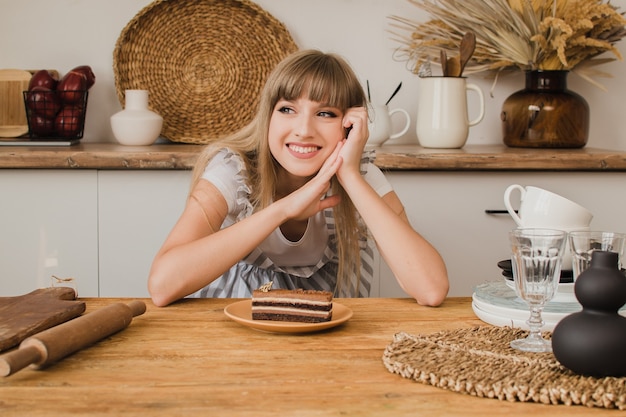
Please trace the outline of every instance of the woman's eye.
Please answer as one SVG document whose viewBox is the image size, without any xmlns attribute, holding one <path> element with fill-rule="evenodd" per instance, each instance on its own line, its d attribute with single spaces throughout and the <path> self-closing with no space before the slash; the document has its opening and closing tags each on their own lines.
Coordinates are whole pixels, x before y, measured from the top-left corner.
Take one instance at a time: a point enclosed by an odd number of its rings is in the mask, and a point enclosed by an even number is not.
<svg viewBox="0 0 626 417">
<path fill-rule="evenodd" d="M 323 117 L 327 117 L 332 118 L 337 117 L 336 113 L 335 113 L 331 111 L 322 111 L 318 113 L 318 114 Z"/>
<path fill-rule="evenodd" d="M 293 109 L 286 106 L 283 106 L 278 109 L 278 112 L 286 114 L 289 114 L 294 113 Z"/>
</svg>

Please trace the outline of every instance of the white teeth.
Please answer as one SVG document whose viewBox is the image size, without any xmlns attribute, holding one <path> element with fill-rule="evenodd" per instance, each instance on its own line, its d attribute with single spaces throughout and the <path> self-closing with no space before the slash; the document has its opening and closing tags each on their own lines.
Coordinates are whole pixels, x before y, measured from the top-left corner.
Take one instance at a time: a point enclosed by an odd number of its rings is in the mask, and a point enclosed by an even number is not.
<svg viewBox="0 0 626 417">
<path fill-rule="evenodd" d="M 289 145 L 289 148 L 295 152 L 303 154 L 307 153 L 316 152 L 319 148 L 315 146 L 308 146 L 306 147 L 294 145 Z"/>
</svg>

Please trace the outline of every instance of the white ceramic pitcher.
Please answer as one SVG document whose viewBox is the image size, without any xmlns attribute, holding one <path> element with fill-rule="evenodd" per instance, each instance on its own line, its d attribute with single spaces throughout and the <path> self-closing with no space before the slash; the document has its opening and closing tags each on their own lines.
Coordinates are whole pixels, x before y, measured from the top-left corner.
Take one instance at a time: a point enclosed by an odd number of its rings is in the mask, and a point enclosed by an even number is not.
<svg viewBox="0 0 626 417">
<path fill-rule="evenodd" d="M 476 125 L 483 119 L 485 107 L 483 92 L 477 85 L 466 83 L 466 78 L 460 77 L 442 77 L 432 76 L 421 78 L 416 125 L 417 137 L 421 146 L 429 148 L 460 148 L 465 145 L 469 132 L 469 127 Z M 479 97 L 479 115 L 473 120 L 469 121 L 468 115 L 467 96 L 468 91 L 474 91 Z"/>
</svg>

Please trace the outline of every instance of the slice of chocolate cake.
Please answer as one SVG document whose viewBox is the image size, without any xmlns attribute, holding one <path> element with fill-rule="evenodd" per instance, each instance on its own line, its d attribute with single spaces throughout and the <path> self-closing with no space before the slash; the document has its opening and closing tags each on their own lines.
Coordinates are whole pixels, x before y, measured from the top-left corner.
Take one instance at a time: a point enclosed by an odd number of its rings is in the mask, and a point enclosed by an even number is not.
<svg viewBox="0 0 626 417">
<path fill-rule="evenodd" d="M 332 302 L 333 296 L 331 292 L 326 291 L 304 290 L 302 289 L 290 290 L 279 289 L 275 290 L 267 290 L 259 289 L 253 291 L 252 298 L 252 316 L 253 320 L 265 320 L 295 322 L 313 323 L 326 322 L 332 320 Z"/>
</svg>

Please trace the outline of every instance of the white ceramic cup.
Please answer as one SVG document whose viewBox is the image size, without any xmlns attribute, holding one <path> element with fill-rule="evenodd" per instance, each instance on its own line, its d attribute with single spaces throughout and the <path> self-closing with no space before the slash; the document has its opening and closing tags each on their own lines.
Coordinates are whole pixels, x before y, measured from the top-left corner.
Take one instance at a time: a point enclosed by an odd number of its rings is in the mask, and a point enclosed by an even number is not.
<svg viewBox="0 0 626 417">
<path fill-rule="evenodd" d="M 399 108 L 391 110 L 390 111 L 386 105 L 370 105 L 368 108 L 368 123 L 369 137 L 367 143 L 371 145 L 380 146 L 388 140 L 397 138 L 405 134 L 409 129 L 411 120 L 409 114 L 406 110 Z M 404 116 L 405 122 L 403 127 L 398 131 L 393 134 L 392 116 L 395 114 L 400 114 Z"/>
<path fill-rule="evenodd" d="M 532 186 L 524 186 L 517 184 L 508 186 L 504 193 L 504 203 L 507 210 L 517 225 L 522 228 L 548 228 L 568 231 L 581 230 L 589 227 L 593 216 L 587 209 L 572 201 L 547 190 Z M 511 194 L 517 190 L 520 194 L 520 204 L 517 214 L 511 203 Z"/>
<path fill-rule="evenodd" d="M 476 125 L 484 118 L 485 105 L 482 90 L 476 85 L 467 83 L 464 77 L 433 77 L 421 77 L 420 82 L 420 90 L 419 94 L 416 127 L 417 137 L 421 146 L 428 148 L 460 148 L 464 146 L 467 140 L 469 132 L 469 127 Z M 468 91 L 474 91 L 479 97 L 479 115 L 473 120 L 469 122 L 467 101 Z"/>
<path fill-rule="evenodd" d="M 535 228 L 558 229 L 566 232 L 583 231 L 589 231 L 593 215 L 585 208 L 576 203 L 550 191 L 536 187 L 514 184 L 507 187 L 504 193 L 504 203 L 507 210 L 519 228 Z M 563 255 L 562 264 L 562 269 L 571 271 L 573 262 L 568 243 L 566 243 L 566 249 Z M 516 214 L 511 202 L 511 195 L 515 190 L 520 192 L 520 205 Z"/>
</svg>

